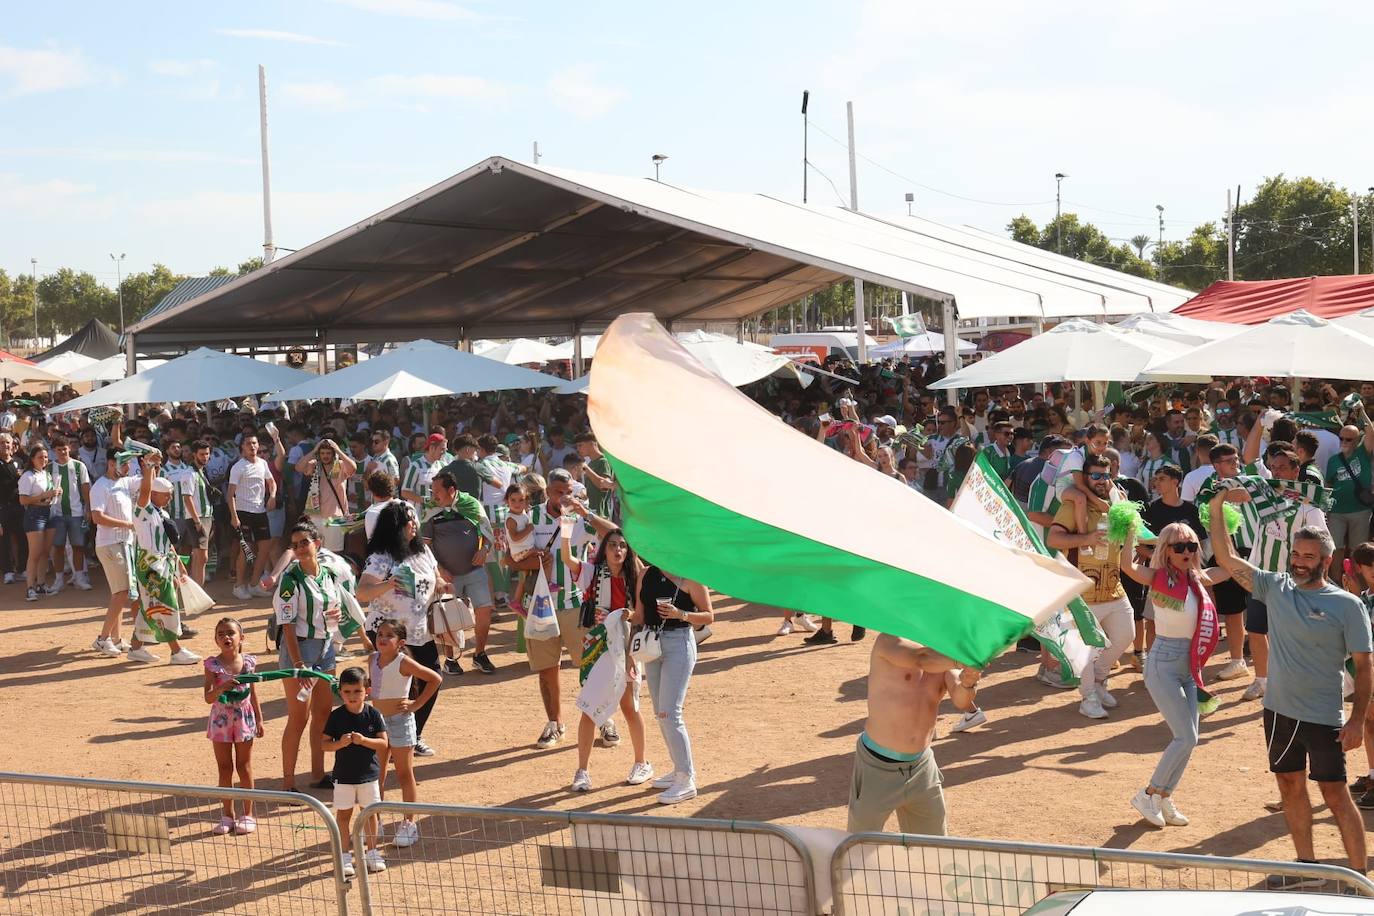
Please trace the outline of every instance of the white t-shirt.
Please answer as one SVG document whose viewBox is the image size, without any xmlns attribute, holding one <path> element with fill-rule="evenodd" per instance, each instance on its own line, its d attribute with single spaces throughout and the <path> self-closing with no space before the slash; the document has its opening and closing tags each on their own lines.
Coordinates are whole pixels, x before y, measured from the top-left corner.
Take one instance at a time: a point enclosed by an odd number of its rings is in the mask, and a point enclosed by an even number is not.
<svg viewBox="0 0 1374 916">
<path fill-rule="evenodd" d="M 40 496 L 52 488 L 52 476 L 48 470 L 40 471 L 28 470 L 23 473 L 18 482 L 18 493 L 22 496 L 35 497 Z"/>
<path fill-rule="evenodd" d="M 102 477 L 92 485 L 90 492 L 92 509 L 119 521 L 133 522 L 133 506 L 127 481 L 139 481 L 141 478 L 125 478 L 114 481 L 107 477 Z M 96 530 L 95 543 L 96 547 L 126 544 L 133 534 L 129 529 L 99 525 Z"/>
<path fill-rule="evenodd" d="M 1312 429 L 1311 431 L 1318 441 L 1318 447 L 1314 458 L 1316 468 L 1320 471 L 1324 471 L 1329 461 L 1340 449 L 1340 440 L 1338 435 L 1328 430 L 1322 429 Z"/>
<path fill-rule="evenodd" d="M 1206 464 L 1193 469 L 1186 474 L 1181 484 L 1180 495 L 1183 500 L 1190 502 L 1195 502 L 1199 492 L 1203 485 L 1214 476 L 1214 470 L 1212 464 Z"/>
<path fill-rule="evenodd" d="M 228 483 L 235 486 L 234 504 L 237 512 L 266 513 L 267 481 L 271 474 L 269 466 L 265 460 L 259 457 L 252 460 L 241 459 L 230 469 Z"/>
</svg>

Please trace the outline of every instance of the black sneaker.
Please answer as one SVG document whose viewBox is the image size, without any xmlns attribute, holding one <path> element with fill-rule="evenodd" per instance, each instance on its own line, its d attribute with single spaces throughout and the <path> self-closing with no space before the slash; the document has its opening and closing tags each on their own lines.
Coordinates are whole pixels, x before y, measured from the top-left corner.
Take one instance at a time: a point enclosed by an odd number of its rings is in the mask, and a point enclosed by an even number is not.
<svg viewBox="0 0 1374 916">
<path fill-rule="evenodd" d="M 1366 810 L 1370 810 L 1374 809 L 1374 784 L 1362 793 L 1361 793 L 1356 802 L 1359 807 Z"/>
<path fill-rule="evenodd" d="M 457 676 L 462 675 L 464 672 L 457 659 L 450 658 L 445 661 L 443 666 L 443 670 L 445 674 Z"/>
<path fill-rule="evenodd" d="M 330 774 L 325 774 L 319 781 L 311 784 L 310 787 L 316 789 L 332 789 L 335 785 L 334 777 Z"/>
<path fill-rule="evenodd" d="M 1278 874 L 1266 876 L 1265 883 L 1266 889 L 1279 891 L 1287 890 L 1319 888 L 1327 884 L 1327 879 L 1321 877 Z M 1297 864 L 1317 864 L 1300 862 Z"/>
<path fill-rule="evenodd" d="M 851 631 L 850 640 L 853 642 L 861 641 L 866 636 L 866 628 L 859 626 L 854 626 Z"/>
<path fill-rule="evenodd" d="M 812 645 L 832 645 L 838 642 L 832 631 L 821 629 L 810 636 L 805 638 L 803 642 Z"/>
<path fill-rule="evenodd" d="M 199 631 L 183 624 L 179 636 L 183 639 L 190 639 L 196 637 Z"/>
<path fill-rule="evenodd" d="M 1374 787 L 1374 782 L 1367 774 L 1359 777 L 1350 785 L 1350 792 L 1357 797 L 1361 794 L 1367 792 Z"/>
<path fill-rule="evenodd" d="M 472 661 L 475 667 L 484 674 L 495 674 L 496 668 L 484 651 L 473 654 Z"/>
</svg>

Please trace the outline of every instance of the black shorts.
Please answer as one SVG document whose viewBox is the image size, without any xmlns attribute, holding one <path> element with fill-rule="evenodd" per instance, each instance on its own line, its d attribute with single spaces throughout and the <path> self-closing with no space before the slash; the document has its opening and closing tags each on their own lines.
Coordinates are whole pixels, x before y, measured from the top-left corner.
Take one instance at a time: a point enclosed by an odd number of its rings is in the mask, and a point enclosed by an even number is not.
<svg viewBox="0 0 1374 916">
<path fill-rule="evenodd" d="M 1309 772 L 1309 779 L 1318 782 L 1345 782 L 1347 777 L 1345 754 L 1341 746 L 1338 727 L 1308 722 L 1302 722 L 1266 709 L 1262 713 L 1268 752 L 1270 772 L 1277 773 Z"/>
<path fill-rule="evenodd" d="M 1249 594 L 1237 583 L 1229 579 L 1213 586 L 1213 592 L 1218 613 L 1223 616 L 1244 613 Z"/>
<path fill-rule="evenodd" d="M 1267 635 L 1268 625 L 1267 608 L 1265 604 L 1251 597 L 1247 597 L 1245 608 L 1245 632 L 1261 635 Z"/>
<path fill-rule="evenodd" d="M 1133 611 L 1133 620 L 1140 621 L 1145 620 L 1145 612 L 1148 593 L 1148 588 L 1139 584 L 1125 576 L 1121 577 L 1121 583 Z"/>
<path fill-rule="evenodd" d="M 252 542 L 262 542 L 271 540 L 270 527 L 267 513 L 259 513 L 239 511 L 237 514 L 242 528 Z"/>
</svg>

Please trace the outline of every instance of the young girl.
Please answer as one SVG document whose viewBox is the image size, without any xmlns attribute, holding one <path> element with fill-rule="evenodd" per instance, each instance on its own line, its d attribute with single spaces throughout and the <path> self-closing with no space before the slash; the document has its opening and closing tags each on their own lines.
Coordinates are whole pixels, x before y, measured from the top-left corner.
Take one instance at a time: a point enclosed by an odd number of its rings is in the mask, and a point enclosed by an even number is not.
<svg viewBox="0 0 1374 916">
<path fill-rule="evenodd" d="M 529 512 L 529 496 L 522 484 L 513 484 L 506 491 L 507 512 L 504 525 L 508 553 L 512 564 L 517 563 L 526 557 L 535 549 L 533 533 L 534 529 Z M 526 586 L 525 577 L 521 575 L 517 584 L 514 597 L 515 607 L 523 607 L 524 590 Z"/>
<path fill-rule="evenodd" d="M 214 747 L 220 787 L 231 787 L 236 768 L 241 788 L 254 789 L 251 759 L 253 739 L 265 736 L 256 685 L 248 685 L 248 696 L 233 703 L 219 703 L 218 696 L 226 690 L 239 686 L 235 679 L 238 675 L 252 673 L 256 667 L 255 656 L 242 654 L 243 628 L 238 620 L 225 616 L 215 626 L 215 643 L 220 649 L 219 655 L 205 659 L 204 698 L 211 706 L 207 734 Z M 240 835 L 252 833 L 256 828 L 251 801 L 244 801 L 244 815 L 235 821 L 233 799 L 224 799 L 223 814 L 213 833 L 221 836 L 232 831 Z"/>
<path fill-rule="evenodd" d="M 380 774 L 379 785 L 384 793 L 388 760 L 394 760 L 404 802 L 417 801 L 417 789 L 413 766 L 413 753 L 416 740 L 416 725 L 413 711 L 428 702 L 440 687 L 440 674 L 414 661 L 405 650 L 406 626 L 395 619 L 384 619 L 377 626 L 375 641 L 377 651 L 370 656 L 370 700 L 384 718 L 390 746 L 378 752 Z M 416 843 L 419 837 L 413 815 L 408 815 L 396 830 L 394 841 L 397 847 L 407 847 Z M 411 699 L 411 688 L 414 677 L 424 681 L 424 687 L 417 698 Z"/>
</svg>

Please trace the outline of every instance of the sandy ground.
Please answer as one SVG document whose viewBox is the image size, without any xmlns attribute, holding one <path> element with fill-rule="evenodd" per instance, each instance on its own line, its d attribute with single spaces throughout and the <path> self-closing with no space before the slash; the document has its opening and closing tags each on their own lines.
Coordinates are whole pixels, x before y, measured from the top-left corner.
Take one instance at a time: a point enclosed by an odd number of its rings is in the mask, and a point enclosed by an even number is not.
<svg viewBox="0 0 1374 916">
<path fill-rule="evenodd" d="M 700 797 L 669 809 L 656 805 L 650 792 L 622 784 L 633 758 L 627 738 L 618 749 L 595 748 L 592 759 L 593 792 L 577 796 L 568 791 L 576 755 L 573 738 L 546 752 L 532 746 L 544 722 L 536 685 L 514 648 L 512 617 L 500 616 L 491 654 L 499 674 L 447 677 L 425 737 L 439 753 L 417 764 L 422 802 L 732 818 L 843 828 L 853 746 L 865 715 L 865 677 L 872 640 L 811 649 L 797 635 L 777 637 L 778 611 L 724 600 L 692 681 L 686 712 L 698 766 Z M 1278 793 L 1265 767 L 1260 706 L 1239 700 L 1247 680 L 1219 684 L 1223 708 L 1203 723 L 1202 740 L 1176 798 L 1192 825 L 1158 831 L 1142 824 L 1127 801 L 1146 780 L 1170 736 L 1135 671 L 1119 669 L 1110 680 L 1121 707 L 1096 724 L 1078 715 L 1076 691 L 1052 691 L 1034 681 L 1035 656 L 1012 652 L 993 663 L 979 691 L 990 722 L 965 734 L 948 734 L 956 716 L 948 706 L 938 725 L 935 753 L 944 773 L 951 833 L 965 836 L 1290 859 L 1294 856 L 1282 816 L 1261 807 Z M 21 585 L 0 586 L 0 702 L 5 724 L 4 770 L 210 785 L 215 777 L 212 752 L 204 735 L 207 709 L 199 697 L 200 667 L 145 666 L 99 656 L 88 647 L 101 621 L 102 580 L 94 592 L 67 591 L 33 605 L 23 602 Z M 265 602 L 239 603 L 219 581 L 209 591 L 224 603 L 200 619 L 192 649 L 208 654 L 213 621 L 223 614 L 237 615 L 249 627 L 248 644 L 270 666 L 264 647 Z M 285 703 L 277 685 L 266 685 L 262 694 L 268 730 L 253 760 L 260 787 L 280 786 L 280 746 Z M 1317 853 L 1324 862 L 1343 863 L 1338 833 L 1329 814 L 1318 809 Z M 662 770 L 668 762 L 661 736 L 649 717 L 648 757 Z M 564 667 L 564 720 L 573 723 L 576 673 Z M 1351 774 L 1363 770 L 1363 751 L 1350 755 Z M 847 640 L 848 624 L 836 629 Z"/>
</svg>

